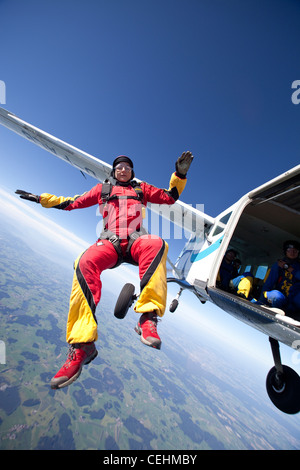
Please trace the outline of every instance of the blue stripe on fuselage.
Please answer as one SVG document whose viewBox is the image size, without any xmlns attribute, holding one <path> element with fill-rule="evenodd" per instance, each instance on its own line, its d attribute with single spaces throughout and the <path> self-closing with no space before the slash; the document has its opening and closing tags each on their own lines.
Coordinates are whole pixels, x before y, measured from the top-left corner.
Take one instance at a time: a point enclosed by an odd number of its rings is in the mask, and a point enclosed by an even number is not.
<svg viewBox="0 0 300 470">
<path fill-rule="evenodd" d="M 196 261 L 198 261 L 206 257 L 215 251 L 219 248 L 222 241 L 224 234 L 223 236 L 218 239 L 218 240 L 203 251 L 200 252 L 196 254 L 194 252 L 191 256 L 191 259 L 190 259 L 192 263 Z"/>
</svg>

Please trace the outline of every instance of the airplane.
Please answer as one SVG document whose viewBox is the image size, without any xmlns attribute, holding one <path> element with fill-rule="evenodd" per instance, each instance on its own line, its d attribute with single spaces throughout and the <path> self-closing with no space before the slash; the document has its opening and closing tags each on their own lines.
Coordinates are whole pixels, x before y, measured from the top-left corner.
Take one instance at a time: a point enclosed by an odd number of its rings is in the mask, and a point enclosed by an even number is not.
<svg viewBox="0 0 300 470">
<path fill-rule="evenodd" d="M 280 342 L 296 350 L 300 349 L 300 322 L 286 315 L 281 311 L 273 310 L 264 305 L 252 302 L 220 288 L 217 281 L 220 265 L 228 249 L 237 250 L 242 261 L 241 272 L 251 269 L 260 287 L 267 271 L 277 258 L 284 241 L 290 239 L 300 241 L 300 164 L 246 194 L 234 204 L 216 217 L 211 217 L 200 210 L 177 200 L 171 210 L 152 204 L 149 208 L 182 228 L 190 234 L 188 241 L 175 262 L 168 260 L 171 266 L 172 276 L 167 278 L 168 282 L 177 283 L 180 289 L 175 299 L 171 302 L 170 311 L 176 311 L 183 290 L 192 291 L 203 305 L 209 301 L 234 317 L 268 336 L 274 361 L 274 365 L 269 372 L 266 379 L 266 387 L 268 395 L 273 404 L 281 411 L 288 414 L 297 414 L 300 410 L 300 376 L 291 368 L 281 363 Z M 101 182 L 110 179 L 111 165 L 31 125 L 5 109 L 0 108 L 0 124 L 4 126 Z M 125 284 L 116 303 L 115 316 L 123 319 L 136 297 L 132 284 Z"/>
</svg>

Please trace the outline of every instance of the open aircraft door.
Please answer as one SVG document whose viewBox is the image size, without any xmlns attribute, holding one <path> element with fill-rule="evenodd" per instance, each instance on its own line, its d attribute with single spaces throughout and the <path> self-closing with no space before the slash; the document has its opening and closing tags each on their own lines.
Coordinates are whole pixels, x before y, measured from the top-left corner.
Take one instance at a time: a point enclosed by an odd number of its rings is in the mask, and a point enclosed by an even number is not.
<svg viewBox="0 0 300 470">
<path fill-rule="evenodd" d="M 235 248 L 242 263 L 240 272 L 251 269 L 254 275 L 258 274 L 260 278 L 265 275 L 267 270 L 282 254 L 283 242 L 289 239 L 300 240 L 300 164 L 298 166 L 250 192 L 218 218 L 208 239 L 213 242 L 216 235 L 221 232 L 224 225 L 223 236 L 219 239 L 223 246 L 219 253 L 218 262 L 212 267 L 209 278 L 208 286 L 212 287 L 216 285 L 216 279 L 224 254 L 228 248 Z"/>
<path fill-rule="evenodd" d="M 255 279 L 252 295 L 258 300 L 264 280 L 268 270 L 283 254 L 283 243 L 287 240 L 296 240 L 300 242 L 300 165 L 294 168 L 249 193 L 233 206 L 230 218 L 224 230 L 222 247 L 219 251 L 219 256 L 211 270 L 207 290 L 208 295 L 218 306 L 269 335 L 279 334 L 277 326 L 273 324 L 274 316 L 265 308 L 252 305 L 247 301 L 238 298 L 229 293 L 221 291 L 217 286 L 216 280 L 223 257 L 229 247 L 235 249 L 241 262 L 240 274 L 251 271 Z M 293 327 L 295 335 L 280 331 L 281 341 L 290 346 L 295 339 L 299 339 L 299 326 L 296 321 Z M 245 304 L 249 311 L 247 315 L 241 311 Z"/>
<path fill-rule="evenodd" d="M 197 291 L 201 294 L 203 298 L 207 298 L 208 294 L 207 290 L 208 286 L 215 284 L 215 266 L 220 265 L 220 261 L 222 258 L 223 248 L 226 244 L 230 230 L 229 222 L 232 218 L 233 214 L 233 208 L 230 208 L 215 219 L 213 224 L 201 233 L 196 240 L 191 239 L 190 242 L 191 246 L 190 263 L 190 268 L 186 277 L 187 282 L 193 285 Z"/>
</svg>

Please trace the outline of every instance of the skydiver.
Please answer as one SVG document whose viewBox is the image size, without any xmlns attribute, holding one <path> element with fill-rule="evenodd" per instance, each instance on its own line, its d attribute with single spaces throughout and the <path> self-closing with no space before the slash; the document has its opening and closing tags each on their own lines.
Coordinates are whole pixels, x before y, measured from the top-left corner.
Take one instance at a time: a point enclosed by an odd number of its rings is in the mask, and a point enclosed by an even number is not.
<svg viewBox="0 0 300 470">
<path fill-rule="evenodd" d="M 162 317 L 165 311 L 167 290 L 166 273 L 167 243 L 158 236 L 147 234 L 142 225 L 142 212 L 147 203 L 165 204 L 172 205 L 178 199 L 186 184 L 186 175 L 193 159 L 192 152 L 186 151 L 176 160 L 176 171 L 172 174 L 168 190 L 160 189 L 143 182 L 139 184 L 134 178 L 133 161 L 125 156 L 119 156 L 114 160 L 111 176 L 115 179 L 115 184 L 100 183 L 80 196 L 69 197 L 57 196 L 47 193 L 37 195 L 21 190 L 15 191 L 21 198 L 41 204 L 44 208 L 55 208 L 68 211 L 75 209 L 84 208 L 99 204 L 100 212 L 103 216 L 104 229 L 98 240 L 77 258 L 74 264 L 74 273 L 67 324 L 66 340 L 69 345 L 67 361 L 50 381 L 51 388 L 56 389 L 68 386 L 78 378 L 84 365 L 90 363 L 98 354 L 95 343 L 98 337 L 95 311 L 100 300 L 102 283 L 100 277 L 103 270 L 113 268 L 125 261 L 139 266 L 140 285 L 141 293 L 134 307 L 135 311 L 141 315 L 136 325 L 135 330 L 144 344 L 157 349 L 161 348 L 161 340 L 157 331 L 158 317 Z"/>
</svg>

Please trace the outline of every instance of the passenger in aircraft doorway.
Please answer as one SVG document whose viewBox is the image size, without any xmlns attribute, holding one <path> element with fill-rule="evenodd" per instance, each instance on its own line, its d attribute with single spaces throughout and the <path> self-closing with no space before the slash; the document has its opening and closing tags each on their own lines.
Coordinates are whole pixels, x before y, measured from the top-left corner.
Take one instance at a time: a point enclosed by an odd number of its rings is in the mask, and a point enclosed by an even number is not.
<svg viewBox="0 0 300 470">
<path fill-rule="evenodd" d="M 278 308 L 284 310 L 286 314 L 297 320 L 300 320 L 300 263 L 299 259 L 300 243 L 294 240 L 287 240 L 283 246 L 284 257 L 273 264 L 265 280 L 262 290 L 260 301 L 266 305 Z"/>
<path fill-rule="evenodd" d="M 183 153 L 176 161 L 176 170 L 171 177 L 168 190 L 157 188 L 145 182 L 134 181 L 133 161 L 127 156 L 119 156 L 114 160 L 111 175 L 113 182 L 108 181 L 98 184 L 83 194 L 72 197 L 56 196 L 45 192 L 39 196 L 22 190 L 15 191 L 23 199 L 39 203 L 46 208 L 54 208 L 68 211 L 98 205 L 103 218 L 103 231 L 98 240 L 77 258 L 74 264 L 74 273 L 68 317 L 66 339 L 69 344 L 69 352 L 66 362 L 52 379 L 50 384 L 53 389 L 61 388 L 69 385 L 78 378 L 84 365 L 90 363 L 98 354 L 95 343 L 98 337 L 97 329 L 96 308 L 100 300 L 102 285 L 100 275 L 106 269 L 112 269 L 125 262 L 139 266 L 140 286 L 141 291 L 134 308 L 140 317 L 135 328 L 143 343 L 153 348 L 160 349 L 161 341 L 157 331 L 157 320 L 164 315 L 166 303 L 167 288 L 166 265 L 168 246 L 166 242 L 158 236 L 148 234 L 142 225 L 144 209 L 147 203 L 172 205 L 178 199 L 186 184 L 186 175 L 193 159 L 190 151 Z"/>
<path fill-rule="evenodd" d="M 243 298 L 252 301 L 256 300 L 252 298 L 251 293 L 253 285 L 253 276 L 251 272 L 245 272 L 239 275 L 239 270 L 241 265 L 241 261 L 235 257 L 238 255 L 237 251 L 233 249 L 229 249 L 226 253 L 221 264 L 217 280 L 217 286 L 223 290 L 235 293 Z"/>
<path fill-rule="evenodd" d="M 236 250 L 233 249 L 229 249 L 226 253 L 222 261 L 219 272 L 217 280 L 217 285 L 222 289 L 227 291 L 229 290 L 229 286 L 230 280 L 237 276 L 237 272 L 234 264 L 234 260 L 236 259 L 237 254 Z"/>
</svg>

